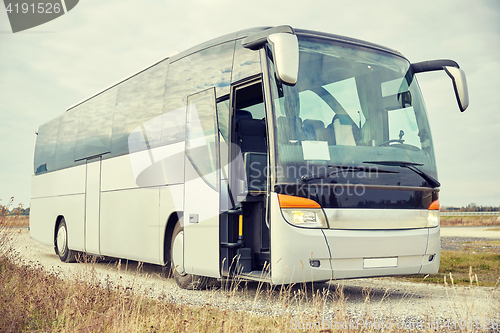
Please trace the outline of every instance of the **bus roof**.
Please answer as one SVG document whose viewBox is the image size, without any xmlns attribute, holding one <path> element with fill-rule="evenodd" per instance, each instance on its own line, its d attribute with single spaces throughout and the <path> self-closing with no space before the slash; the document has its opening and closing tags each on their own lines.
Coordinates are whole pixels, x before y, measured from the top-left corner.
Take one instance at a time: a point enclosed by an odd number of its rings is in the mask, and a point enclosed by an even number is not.
<svg viewBox="0 0 500 333">
<path fill-rule="evenodd" d="M 68 111 L 81 104 L 120 84 L 154 66 L 159 63 L 168 59 L 170 63 L 174 62 L 192 54 L 213 46 L 234 40 L 244 38 L 263 31 L 280 27 L 256 27 L 254 28 L 246 29 L 235 32 L 204 42 L 179 53 L 173 56 L 164 58 L 156 62 L 150 66 L 124 78 L 93 95 L 69 107 L 66 111 Z M 391 53 L 403 57 L 398 51 L 376 44 L 361 40 L 349 37 L 333 34 L 303 29 L 294 29 L 287 26 L 282 26 L 288 28 L 293 31 L 298 35 L 327 38 L 350 44 L 363 46 Z"/>
<path fill-rule="evenodd" d="M 210 47 L 230 41 L 243 38 L 266 30 L 280 28 L 280 27 L 256 27 L 254 28 L 242 30 L 216 38 L 200 44 L 171 57 L 169 62 L 174 62 L 189 55 Z M 402 56 L 398 51 L 373 43 L 349 37 L 333 34 L 303 29 L 296 29 L 286 26 L 281 26 L 286 27 L 290 30 L 295 32 L 295 34 L 300 35 L 309 36 L 324 37 L 346 43 L 358 45 L 380 50 Z"/>
</svg>

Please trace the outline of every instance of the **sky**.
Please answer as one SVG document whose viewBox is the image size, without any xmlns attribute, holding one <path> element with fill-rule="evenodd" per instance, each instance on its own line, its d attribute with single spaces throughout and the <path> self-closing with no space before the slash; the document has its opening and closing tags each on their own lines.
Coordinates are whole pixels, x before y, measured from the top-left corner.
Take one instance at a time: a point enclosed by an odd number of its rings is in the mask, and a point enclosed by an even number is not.
<svg viewBox="0 0 500 333">
<path fill-rule="evenodd" d="M 246 28 L 287 24 L 293 27 L 321 31 L 362 39 L 398 50 L 412 62 L 439 59 L 454 59 L 466 73 L 471 106 L 463 113 L 459 111 L 450 79 L 443 71 L 417 74 L 418 80 L 426 103 L 434 144 L 441 188 L 440 197 L 441 205 L 460 206 L 471 204 L 500 206 L 500 109 L 500 103 L 494 99 L 500 96 L 500 0 L 447 0 L 433 1 L 369 0 L 287 1 L 193 0 L 176 1 L 144 0 L 82 0 L 69 12 L 55 20 L 22 32 L 13 34 L 4 7 L 0 8 L 0 204 L 5 204 L 14 195 L 14 206 L 20 203 L 29 206 L 35 132 L 38 126 L 62 113 L 70 106 L 164 58 L 213 38 Z"/>
</svg>

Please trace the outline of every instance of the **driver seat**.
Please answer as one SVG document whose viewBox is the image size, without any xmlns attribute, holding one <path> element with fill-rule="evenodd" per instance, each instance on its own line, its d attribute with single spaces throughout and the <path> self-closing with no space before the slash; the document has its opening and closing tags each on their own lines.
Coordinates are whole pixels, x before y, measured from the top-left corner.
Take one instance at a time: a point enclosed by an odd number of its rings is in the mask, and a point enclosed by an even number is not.
<svg viewBox="0 0 500 333">
<path fill-rule="evenodd" d="M 353 131 L 353 125 L 350 117 L 346 114 L 336 114 L 333 119 L 332 124 L 328 125 L 334 129 L 335 137 L 336 144 L 339 145 L 356 146 L 356 142 Z"/>
</svg>

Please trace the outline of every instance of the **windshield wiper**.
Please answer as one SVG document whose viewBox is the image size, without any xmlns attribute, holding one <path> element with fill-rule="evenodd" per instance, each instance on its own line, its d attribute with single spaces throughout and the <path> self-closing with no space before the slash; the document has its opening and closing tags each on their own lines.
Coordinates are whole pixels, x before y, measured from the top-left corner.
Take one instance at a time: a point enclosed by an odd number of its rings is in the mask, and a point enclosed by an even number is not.
<svg viewBox="0 0 500 333">
<path fill-rule="evenodd" d="M 337 168 L 329 172 L 322 173 L 316 174 L 307 174 L 302 176 L 301 178 L 303 182 L 307 182 L 314 179 L 322 179 L 339 173 L 340 172 L 366 172 L 370 173 L 374 172 L 389 173 L 400 173 L 396 171 L 392 171 L 377 169 L 361 166 L 346 166 L 328 165 L 327 168 Z"/>
<path fill-rule="evenodd" d="M 430 186 L 434 188 L 439 187 L 442 185 L 434 178 L 433 177 L 417 168 L 415 167 L 418 166 L 423 166 L 423 164 L 416 163 L 412 162 L 398 161 L 364 161 L 363 163 L 375 164 L 379 165 L 390 166 L 398 166 L 404 168 L 410 169 L 412 171 L 416 173 L 429 183 Z"/>
</svg>

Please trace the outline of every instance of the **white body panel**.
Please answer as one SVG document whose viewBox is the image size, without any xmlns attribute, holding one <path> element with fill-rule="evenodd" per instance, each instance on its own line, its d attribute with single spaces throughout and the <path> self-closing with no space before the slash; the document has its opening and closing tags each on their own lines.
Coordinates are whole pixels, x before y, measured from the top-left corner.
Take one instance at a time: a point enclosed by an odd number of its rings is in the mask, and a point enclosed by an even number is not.
<svg viewBox="0 0 500 333">
<path fill-rule="evenodd" d="M 70 195 L 41 198 L 34 198 L 31 200 L 30 221 L 30 236 L 41 243 L 50 246 L 54 246 L 55 227 L 58 216 L 64 216 L 66 222 L 68 233 L 68 247 L 74 250 L 84 251 L 84 238 L 85 194 Z"/>
<path fill-rule="evenodd" d="M 331 228 L 336 230 L 324 230 L 325 235 L 331 251 L 331 263 L 334 279 L 402 274 L 421 274 L 423 269 L 430 273 L 436 273 L 439 267 L 439 255 L 440 251 L 439 228 L 426 228 L 428 211 L 426 210 L 388 209 L 324 209 Z M 430 255 L 435 255 L 433 262 L 428 261 Z"/>
<path fill-rule="evenodd" d="M 56 173 L 49 173 L 36 176 L 32 176 L 32 194 L 30 214 L 30 236 L 34 239 L 46 245 L 54 245 L 55 225 L 58 216 L 64 216 L 68 229 L 68 244 L 71 249 L 78 250 L 84 250 L 84 227 L 85 205 L 85 188 L 86 164 L 75 167 L 61 170 Z"/>
<path fill-rule="evenodd" d="M 332 254 L 331 263 L 333 274 L 332 278 L 335 279 L 389 275 L 404 274 L 418 274 L 422 266 L 422 262 L 427 246 L 429 229 L 423 227 L 422 229 L 400 230 L 324 230 Z M 383 262 L 391 258 L 397 258 L 397 267 L 383 266 L 364 266 L 364 260 L 364 259 L 379 259 Z"/>
<path fill-rule="evenodd" d="M 178 147 L 184 147 L 184 141 L 169 145 L 150 149 L 105 160 L 102 161 L 101 220 L 100 238 L 101 254 L 158 264 L 164 264 L 164 241 L 166 224 L 171 214 L 183 211 L 183 160 L 184 154 L 180 155 Z M 173 184 L 168 186 L 164 184 Z"/>
<path fill-rule="evenodd" d="M 427 226 L 428 210 L 394 209 L 333 209 L 329 208 L 324 210 L 328 220 L 331 229 L 346 229 L 350 230 L 357 229 L 363 230 L 400 229 L 405 229 L 424 228 Z"/>
<path fill-rule="evenodd" d="M 137 188 L 136 182 L 134 176 L 132 169 L 129 155 L 123 155 L 114 158 L 108 159 L 103 160 L 101 173 L 102 173 L 101 187 L 101 191 L 108 191 Z"/>
<path fill-rule="evenodd" d="M 219 204 L 219 193 L 206 184 L 203 179 L 200 177 L 186 156 L 186 179 L 184 196 L 184 268 L 186 273 L 212 277 L 220 277 L 219 260 L 220 253 L 219 230 L 219 215 L 220 211 Z"/>
<path fill-rule="evenodd" d="M 124 155 L 109 159 L 103 161 L 102 170 L 102 182 L 101 191 L 107 191 L 136 188 L 140 187 L 161 186 L 173 184 L 180 184 L 184 182 L 184 148 L 185 144 L 183 141 L 168 145 L 145 150 L 127 155 Z"/>
<path fill-rule="evenodd" d="M 159 211 L 159 203 L 160 191 L 158 187 L 142 188 L 117 191 L 101 192 L 101 227 L 100 231 L 101 239 L 101 252 L 105 255 L 112 256 L 153 263 L 160 263 L 158 249 L 160 245 L 158 234 L 160 230 Z"/>
<path fill-rule="evenodd" d="M 96 160 L 87 161 L 86 191 L 85 200 L 85 252 L 93 254 L 101 254 L 100 251 L 100 198 L 101 176 L 101 160 L 100 157 Z"/>
<path fill-rule="evenodd" d="M 32 176 L 31 197 L 32 199 L 66 195 L 81 194 L 85 193 L 86 164 L 71 168 L 63 169 L 58 171 L 34 176 Z"/>
<path fill-rule="evenodd" d="M 428 244 L 425 254 L 422 259 L 422 267 L 419 274 L 435 274 L 438 272 L 440 263 L 441 243 L 440 238 L 440 227 L 433 228 L 428 228 L 429 233 Z M 431 255 L 436 255 L 433 261 L 429 261 Z"/>
</svg>

